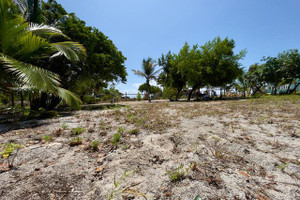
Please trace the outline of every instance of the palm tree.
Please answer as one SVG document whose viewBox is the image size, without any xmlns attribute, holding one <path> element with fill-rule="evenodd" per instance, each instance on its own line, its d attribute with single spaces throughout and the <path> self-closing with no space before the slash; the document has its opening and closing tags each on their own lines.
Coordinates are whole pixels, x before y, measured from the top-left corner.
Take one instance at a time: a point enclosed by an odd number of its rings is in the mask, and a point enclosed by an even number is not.
<svg viewBox="0 0 300 200">
<path fill-rule="evenodd" d="M 152 58 L 146 58 L 148 59 L 143 59 L 142 66 L 142 71 L 138 70 L 133 70 L 133 72 L 137 75 L 145 78 L 146 80 L 147 90 L 148 100 L 149 104 L 151 102 L 150 93 L 150 80 L 152 79 L 156 79 L 156 76 L 160 69 L 156 71 L 155 70 L 156 65 L 157 65 L 153 60 Z"/>
<path fill-rule="evenodd" d="M 11 0 L 0 0 L 0 70 L 1 74 L 0 79 L 0 90 L 4 91 L 11 90 L 16 85 L 20 85 L 25 88 L 29 88 L 40 91 L 53 93 L 58 95 L 70 105 L 74 107 L 79 107 L 81 101 L 76 95 L 67 90 L 60 87 L 60 80 L 58 75 L 48 70 L 36 66 L 31 63 L 37 63 L 42 58 L 54 57 L 64 55 L 68 60 L 76 61 L 80 59 L 80 55 L 85 53 L 84 47 L 78 43 L 69 41 L 57 42 L 52 43 L 48 41 L 54 37 L 60 38 L 63 37 L 67 38 L 60 30 L 50 26 L 44 25 L 30 24 L 19 14 L 19 10 L 16 4 Z"/>
</svg>

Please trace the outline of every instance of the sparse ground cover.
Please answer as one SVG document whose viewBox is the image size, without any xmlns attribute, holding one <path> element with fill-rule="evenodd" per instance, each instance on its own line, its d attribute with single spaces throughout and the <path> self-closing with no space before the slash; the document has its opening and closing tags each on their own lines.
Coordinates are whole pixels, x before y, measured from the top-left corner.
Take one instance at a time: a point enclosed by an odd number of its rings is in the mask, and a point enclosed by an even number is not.
<svg viewBox="0 0 300 200">
<path fill-rule="evenodd" d="M 170 199 L 193 200 L 198 195 L 203 199 L 260 199 L 291 200 L 300 199 L 300 96 L 279 96 L 245 100 L 201 102 L 177 102 L 157 101 L 150 104 L 143 102 L 124 102 L 117 106 L 106 106 L 100 105 L 92 109 L 81 110 L 66 116 L 48 120 L 23 122 L 12 125 L 0 125 L 2 132 L 0 136 L 1 148 L 0 152 L 4 152 L 0 161 L 0 199 L 108 199 Z M 19 145 L 17 149 L 7 149 L 8 144 Z M 8 158 L 14 158 L 12 166 L 8 167 Z"/>
</svg>

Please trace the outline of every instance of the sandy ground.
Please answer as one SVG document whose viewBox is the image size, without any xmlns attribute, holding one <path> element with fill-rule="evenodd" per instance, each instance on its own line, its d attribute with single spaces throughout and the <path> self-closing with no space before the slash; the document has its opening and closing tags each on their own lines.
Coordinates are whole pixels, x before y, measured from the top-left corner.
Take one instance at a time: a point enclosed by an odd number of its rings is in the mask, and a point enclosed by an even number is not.
<svg viewBox="0 0 300 200">
<path fill-rule="evenodd" d="M 15 167 L 9 170 L 6 159 L 0 158 L 0 200 L 23 199 L 93 199 L 97 200 L 118 199 L 153 199 L 194 200 L 198 194 L 202 200 L 232 199 L 285 200 L 300 200 L 300 97 L 296 98 L 261 99 L 230 101 L 198 102 L 175 102 L 159 101 L 149 104 L 145 102 L 126 102 L 113 106 L 96 105 L 88 110 L 77 111 L 68 116 L 42 121 L 31 121 L 20 124 L 0 125 L 1 132 L 0 139 L 1 144 L 6 144 L 11 142 L 23 145 L 14 162 Z M 72 128 L 83 127 L 83 133 L 72 134 Z M 70 144 L 71 139 L 80 137 L 81 144 Z M 117 132 L 121 135 L 119 141 L 112 141 Z"/>
</svg>

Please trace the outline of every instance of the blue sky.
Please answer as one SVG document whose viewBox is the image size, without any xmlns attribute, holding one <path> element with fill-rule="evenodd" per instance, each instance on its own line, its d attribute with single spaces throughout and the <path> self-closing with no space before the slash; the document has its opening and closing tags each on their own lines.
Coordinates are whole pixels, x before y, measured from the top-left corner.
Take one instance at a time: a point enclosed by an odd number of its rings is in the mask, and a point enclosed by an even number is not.
<svg viewBox="0 0 300 200">
<path fill-rule="evenodd" d="M 186 41 L 190 44 L 202 44 L 218 36 L 223 38 L 227 36 L 235 40 L 236 44 L 236 52 L 246 48 L 248 52 L 244 60 L 240 61 L 245 68 L 252 64 L 259 61 L 264 56 L 275 56 L 280 52 L 289 49 L 299 48 L 300 44 L 300 0 L 83 0 L 58 0 L 68 12 L 75 12 L 79 18 L 86 21 L 87 25 L 95 27 L 108 36 L 127 58 L 126 65 L 128 76 L 127 84 L 118 84 L 117 87 L 122 92 L 137 93 L 138 84 L 145 83 L 143 79 L 134 75 L 131 69 L 139 69 L 143 58 L 151 57 L 157 59 L 162 53 L 166 53 L 170 50 L 176 54 Z"/>
</svg>

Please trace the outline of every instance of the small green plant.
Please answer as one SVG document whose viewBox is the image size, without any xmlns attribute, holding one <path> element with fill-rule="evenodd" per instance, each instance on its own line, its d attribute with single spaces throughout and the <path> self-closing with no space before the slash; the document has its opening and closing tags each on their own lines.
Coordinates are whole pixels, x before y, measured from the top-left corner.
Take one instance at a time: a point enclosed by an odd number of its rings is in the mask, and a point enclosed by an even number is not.
<svg viewBox="0 0 300 200">
<path fill-rule="evenodd" d="M 194 200 L 201 200 L 201 197 L 198 195 L 197 195 Z"/>
<path fill-rule="evenodd" d="M 116 146 L 118 146 L 119 143 L 122 136 L 121 133 L 117 132 L 119 133 L 115 133 L 112 138 L 111 142 Z"/>
<path fill-rule="evenodd" d="M 49 143 L 50 142 L 53 140 L 53 137 L 49 135 L 44 135 L 42 138 L 43 140 Z"/>
<path fill-rule="evenodd" d="M 76 127 L 78 128 L 73 128 L 71 131 L 71 135 L 74 136 L 76 136 L 81 134 L 86 130 L 82 127 Z"/>
<path fill-rule="evenodd" d="M 121 183 L 127 178 L 135 173 L 135 171 L 127 172 L 125 171 L 123 175 L 117 180 L 115 175 L 114 177 L 114 187 L 111 192 L 109 196 L 108 195 L 108 200 L 112 200 L 114 197 L 115 196 L 122 191 L 122 188 L 120 188 Z"/>
<path fill-rule="evenodd" d="M 138 135 L 140 133 L 140 129 L 133 129 L 129 131 L 128 134 L 133 135 Z"/>
<path fill-rule="evenodd" d="M 62 129 L 64 130 L 68 128 L 68 125 L 64 122 L 62 125 Z"/>
<path fill-rule="evenodd" d="M 140 92 L 138 92 L 137 96 L 137 100 L 140 101 L 142 100 Z"/>
<path fill-rule="evenodd" d="M 277 166 L 281 171 L 285 171 L 284 170 L 288 165 L 288 164 L 284 162 L 283 164 L 277 164 Z"/>
<path fill-rule="evenodd" d="M 82 138 L 78 137 L 74 138 L 72 138 L 69 143 L 70 146 L 75 146 L 79 145 L 83 143 Z"/>
<path fill-rule="evenodd" d="M 123 150 L 127 150 L 129 148 L 127 144 L 124 144 L 122 147 Z"/>
<path fill-rule="evenodd" d="M 126 130 L 122 127 L 119 127 L 117 131 L 118 133 L 123 134 L 125 131 Z"/>
<path fill-rule="evenodd" d="M 98 151 L 98 147 L 100 143 L 98 140 L 94 140 L 93 142 L 92 140 L 91 147 L 93 151 Z"/>
<path fill-rule="evenodd" d="M 180 166 L 174 170 L 168 171 L 167 172 L 167 173 L 169 176 L 171 182 L 175 182 L 180 181 L 183 179 L 184 179 L 185 175 L 187 175 L 189 171 L 190 167 L 188 167 L 184 169 L 184 165 L 182 164 L 180 164 Z"/>
<path fill-rule="evenodd" d="M 16 157 L 20 149 L 24 147 L 23 146 L 18 144 L 12 143 L 8 143 L 10 144 L 3 145 L 4 152 L 0 152 L 0 156 L 1 156 L 6 159 L 7 159 L 7 162 L 10 169 L 13 168 L 14 165 L 13 164 Z"/>
</svg>

